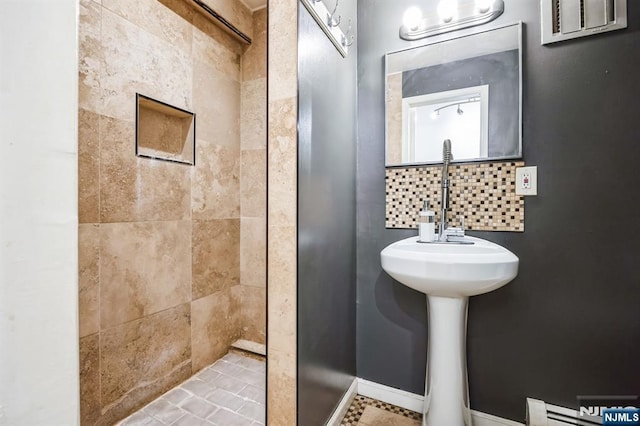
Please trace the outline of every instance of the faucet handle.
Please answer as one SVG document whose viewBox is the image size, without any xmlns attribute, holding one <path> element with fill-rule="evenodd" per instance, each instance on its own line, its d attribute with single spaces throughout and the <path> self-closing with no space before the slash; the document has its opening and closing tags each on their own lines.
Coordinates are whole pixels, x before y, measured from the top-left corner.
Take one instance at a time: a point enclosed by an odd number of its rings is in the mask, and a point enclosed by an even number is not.
<svg viewBox="0 0 640 426">
<path fill-rule="evenodd" d="M 461 216 L 461 226 L 459 227 L 447 227 L 444 232 L 447 238 L 448 241 L 449 239 L 450 238 L 463 238 L 465 235 L 465 233 L 464 216 Z"/>
</svg>

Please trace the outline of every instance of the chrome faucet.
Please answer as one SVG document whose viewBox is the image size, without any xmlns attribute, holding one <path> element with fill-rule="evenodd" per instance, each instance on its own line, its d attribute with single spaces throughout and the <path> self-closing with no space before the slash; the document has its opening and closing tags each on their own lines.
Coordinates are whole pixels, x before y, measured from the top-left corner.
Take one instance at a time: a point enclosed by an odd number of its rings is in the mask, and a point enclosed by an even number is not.
<svg viewBox="0 0 640 426">
<path fill-rule="evenodd" d="M 443 145 L 443 161 L 442 178 L 441 219 L 439 225 L 439 231 L 436 243 L 474 244 L 474 242 L 465 239 L 464 216 L 461 217 L 461 227 L 449 227 L 447 216 L 447 211 L 449 207 L 449 181 L 448 168 L 450 163 L 453 158 L 451 151 L 451 142 L 449 139 L 445 139 Z"/>
<path fill-rule="evenodd" d="M 448 227 L 447 218 L 447 211 L 449 207 L 449 181 L 448 170 L 449 164 L 453 157 L 451 151 L 451 142 L 449 139 L 445 139 L 443 143 L 443 154 L 442 183 L 441 192 L 442 190 L 441 199 L 441 215 L 439 225 L 438 241 L 443 241 L 447 240 L 446 231 Z"/>
</svg>

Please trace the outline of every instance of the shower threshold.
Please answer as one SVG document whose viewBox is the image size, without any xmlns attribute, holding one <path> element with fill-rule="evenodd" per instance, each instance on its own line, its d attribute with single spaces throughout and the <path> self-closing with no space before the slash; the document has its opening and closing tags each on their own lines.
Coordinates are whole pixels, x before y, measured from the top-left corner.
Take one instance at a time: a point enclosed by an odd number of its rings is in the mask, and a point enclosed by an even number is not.
<svg viewBox="0 0 640 426">
<path fill-rule="evenodd" d="M 210 425 L 227 426 L 231 425 L 246 426 L 265 425 L 265 393 L 266 371 L 265 362 L 254 357 L 245 356 L 231 351 L 222 358 L 171 390 L 119 423 L 122 426 L 183 426 Z"/>
</svg>

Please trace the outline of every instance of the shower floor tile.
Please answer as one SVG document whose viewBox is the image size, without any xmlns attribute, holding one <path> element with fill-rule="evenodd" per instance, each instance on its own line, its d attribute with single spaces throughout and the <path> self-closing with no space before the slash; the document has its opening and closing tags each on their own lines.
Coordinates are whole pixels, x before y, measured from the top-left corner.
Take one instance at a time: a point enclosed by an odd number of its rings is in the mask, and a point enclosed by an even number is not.
<svg viewBox="0 0 640 426">
<path fill-rule="evenodd" d="M 222 358 L 122 421 L 119 426 L 193 426 L 197 425 L 240 426 L 256 426 L 265 424 L 265 405 L 266 367 L 264 361 L 234 353 L 229 353 Z"/>
</svg>

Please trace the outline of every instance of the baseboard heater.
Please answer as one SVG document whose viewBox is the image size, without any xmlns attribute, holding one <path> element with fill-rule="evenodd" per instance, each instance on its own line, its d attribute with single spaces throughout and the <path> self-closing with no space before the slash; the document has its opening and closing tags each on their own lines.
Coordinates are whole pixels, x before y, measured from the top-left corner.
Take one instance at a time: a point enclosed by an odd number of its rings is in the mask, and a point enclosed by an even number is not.
<svg viewBox="0 0 640 426">
<path fill-rule="evenodd" d="M 602 426 L 602 419 L 598 417 L 581 417 L 577 411 L 572 409 L 553 405 L 537 399 L 527 398 L 527 426 L 565 426 L 569 425 L 586 426 Z"/>
</svg>

